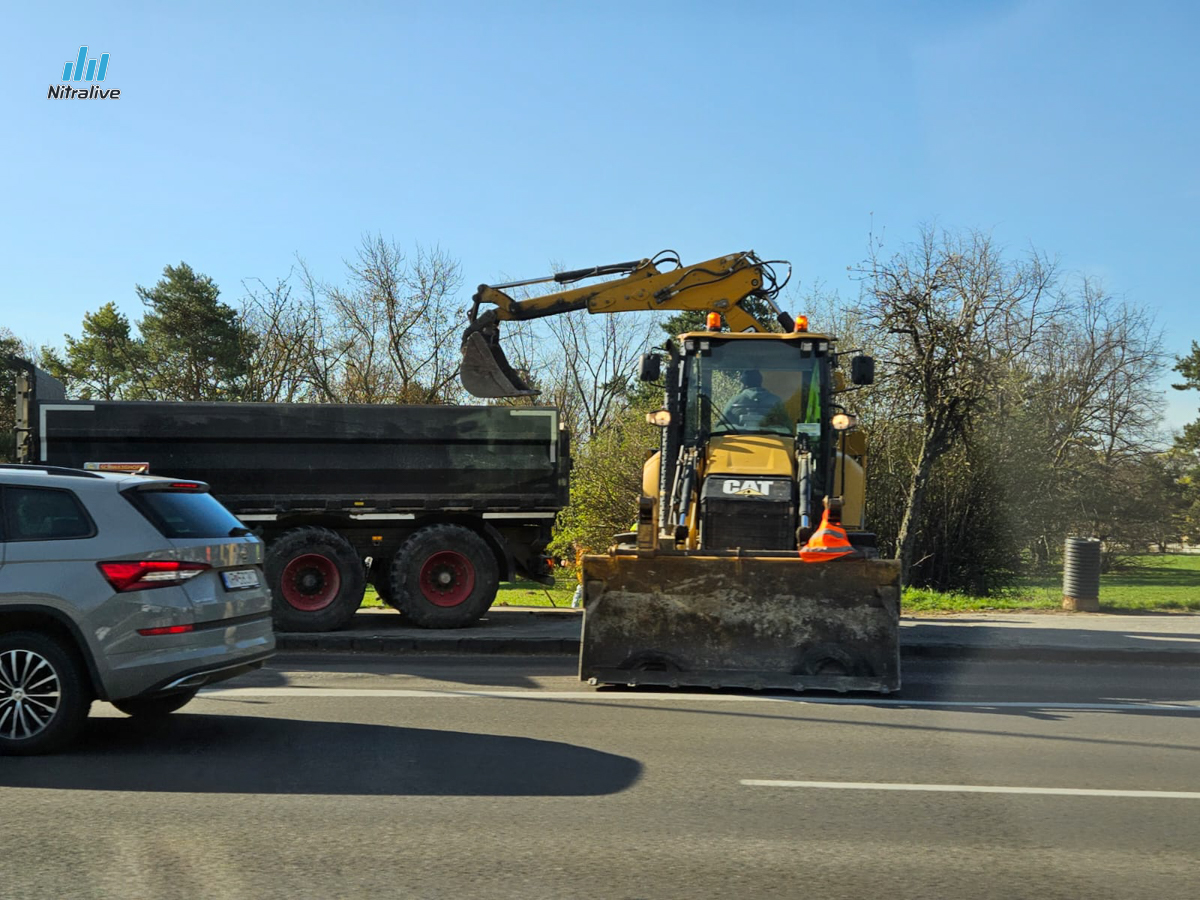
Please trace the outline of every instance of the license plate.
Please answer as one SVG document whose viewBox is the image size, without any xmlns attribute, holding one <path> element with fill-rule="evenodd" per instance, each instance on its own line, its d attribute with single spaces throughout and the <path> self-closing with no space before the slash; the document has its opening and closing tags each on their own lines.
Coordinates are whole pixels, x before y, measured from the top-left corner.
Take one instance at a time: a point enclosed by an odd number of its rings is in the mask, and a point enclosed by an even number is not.
<svg viewBox="0 0 1200 900">
<path fill-rule="evenodd" d="M 259 583 L 257 571 L 253 569 L 242 569 L 222 572 L 221 576 L 226 590 L 235 590 L 256 587 Z"/>
</svg>

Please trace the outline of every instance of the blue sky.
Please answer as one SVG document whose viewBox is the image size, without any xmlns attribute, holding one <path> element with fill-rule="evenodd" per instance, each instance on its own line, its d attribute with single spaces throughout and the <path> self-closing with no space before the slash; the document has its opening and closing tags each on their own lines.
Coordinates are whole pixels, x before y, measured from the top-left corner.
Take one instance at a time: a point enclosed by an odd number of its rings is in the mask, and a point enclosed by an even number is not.
<svg viewBox="0 0 1200 900">
<path fill-rule="evenodd" d="M 552 261 L 571 267 L 636 258 L 671 247 L 688 262 L 743 249 L 792 260 L 802 291 L 818 282 L 852 300 L 858 293 L 845 268 L 863 259 L 872 228 L 896 248 L 923 222 L 985 229 L 1015 254 L 1032 244 L 1058 258 L 1064 269 L 1101 277 L 1109 290 L 1157 311 L 1173 355 L 1200 339 L 1200 299 L 1192 266 L 1200 233 L 1196 212 L 1200 194 L 1200 4 L 1189 2 L 731 2 L 448 3 L 11 4 L 4 14 L 0 80 L 0 324 L 41 345 L 78 332 L 83 314 L 113 300 L 133 319 L 142 313 L 133 285 L 153 285 L 165 265 L 183 260 L 217 280 L 227 301 L 237 303 L 244 279 L 282 277 L 300 253 L 319 276 L 335 280 L 365 232 L 444 248 L 461 261 L 467 284 L 545 273 Z M 111 55 L 105 86 L 121 89 L 119 101 L 47 100 L 46 93 L 81 46 Z M 1197 397 L 1171 391 L 1170 424 L 1196 418 Z"/>
</svg>

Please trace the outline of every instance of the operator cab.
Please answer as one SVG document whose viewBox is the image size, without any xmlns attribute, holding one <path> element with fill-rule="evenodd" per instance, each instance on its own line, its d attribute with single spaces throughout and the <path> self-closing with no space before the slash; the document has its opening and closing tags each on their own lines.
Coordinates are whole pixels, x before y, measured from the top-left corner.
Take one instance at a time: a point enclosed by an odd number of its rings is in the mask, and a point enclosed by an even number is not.
<svg viewBox="0 0 1200 900">
<path fill-rule="evenodd" d="M 684 376 L 686 386 L 685 443 L 698 443 L 719 435 L 766 434 L 803 440 L 816 449 L 824 434 L 823 410 L 827 408 L 831 384 L 829 340 L 810 335 L 747 334 L 741 335 L 695 333 L 682 336 Z"/>
<path fill-rule="evenodd" d="M 826 468 L 813 461 L 827 458 L 831 439 L 828 410 L 832 389 L 831 340 L 810 335 L 695 333 L 682 336 L 680 365 L 684 402 L 682 446 L 696 448 L 699 483 L 698 542 L 700 549 L 794 550 L 798 545 L 797 527 L 809 527 L 814 500 L 825 494 Z"/>
</svg>

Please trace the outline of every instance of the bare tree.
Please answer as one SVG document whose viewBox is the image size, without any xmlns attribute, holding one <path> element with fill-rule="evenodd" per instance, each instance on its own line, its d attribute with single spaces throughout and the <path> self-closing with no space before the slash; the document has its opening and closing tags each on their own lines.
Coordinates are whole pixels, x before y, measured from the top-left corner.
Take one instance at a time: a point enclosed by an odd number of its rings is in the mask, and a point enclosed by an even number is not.
<svg viewBox="0 0 1200 900">
<path fill-rule="evenodd" d="M 399 380 L 389 358 L 387 306 L 375 297 L 337 287 L 328 287 L 325 292 L 332 319 L 331 334 L 341 362 L 336 378 L 328 384 L 333 402 L 370 403 L 394 401 L 400 397 Z"/>
<path fill-rule="evenodd" d="M 465 315 L 453 300 L 462 284 L 459 264 L 439 248 L 427 250 L 419 246 L 410 260 L 395 243 L 369 236 L 364 238 L 355 261 L 346 263 L 351 276 L 350 288 L 331 290 L 329 297 L 345 335 L 352 341 L 347 358 L 349 373 L 365 403 L 386 397 L 403 403 L 452 403 L 462 395 L 457 376 L 460 368 L 459 341 Z"/>
<path fill-rule="evenodd" d="M 546 400 L 558 406 L 580 440 L 588 440 L 600 432 L 628 403 L 638 358 L 660 332 L 659 318 L 653 315 L 631 316 L 568 314 L 548 319 L 547 326 L 552 340 L 546 342 L 551 358 L 544 358 L 543 372 L 548 388 Z"/>
<path fill-rule="evenodd" d="M 1159 428 L 1164 402 L 1155 383 L 1163 368 L 1162 335 L 1150 312 L 1107 294 L 1094 280 L 1084 278 L 1063 293 L 1063 313 L 1044 328 L 1014 382 L 1021 389 L 1016 401 L 1024 411 L 1023 439 L 1035 444 L 1038 452 L 1024 467 L 1027 476 L 1013 486 L 1031 511 L 1029 533 L 1037 536 L 1033 551 L 1043 561 L 1070 528 L 1102 537 L 1130 529 L 1125 526 L 1134 519 L 1128 509 L 1115 502 L 1118 492 L 1137 503 L 1139 492 L 1118 491 L 1114 485 L 1140 482 L 1128 473 L 1153 470 L 1145 461 L 1163 447 Z"/>
<path fill-rule="evenodd" d="M 343 394 L 343 375 L 347 356 L 353 344 L 353 339 L 335 323 L 335 318 L 330 309 L 329 295 L 333 289 L 315 277 L 304 258 L 297 256 L 300 285 L 303 291 L 302 304 L 308 318 L 311 332 L 311 345 L 305 363 L 305 379 L 311 390 L 313 399 L 319 402 L 341 402 Z"/>
<path fill-rule="evenodd" d="M 1053 302 L 1054 266 L 1035 250 L 1016 262 L 1005 260 L 988 235 L 978 232 L 952 233 L 925 226 L 918 242 L 885 259 L 874 244 L 868 261 L 856 271 L 863 279 L 868 322 L 875 327 L 877 347 L 897 394 L 897 411 L 907 415 L 917 429 L 916 450 L 897 541 L 904 579 L 911 569 L 916 535 L 935 462 L 969 435 L 975 418 L 995 396 L 1003 373 L 1027 350 L 1056 309 Z"/>
<path fill-rule="evenodd" d="M 460 341 L 465 324 L 465 309 L 454 300 L 463 284 L 459 263 L 437 247 L 431 250 L 418 246 L 405 272 L 404 283 L 409 307 L 413 312 L 416 334 L 406 341 L 410 353 L 397 361 L 405 389 L 415 396 L 425 396 L 422 402 L 451 403 L 462 399 L 463 393 L 459 380 L 461 364 Z"/>
<path fill-rule="evenodd" d="M 243 331 L 256 339 L 248 349 L 250 361 L 245 394 L 246 399 L 265 402 L 295 402 L 327 399 L 314 372 L 314 363 L 325 355 L 325 311 L 311 290 L 307 297 L 294 297 L 291 282 L 294 271 L 270 285 L 260 279 L 253 279 L 243 283 L 246 292 L 241 304 L 240 319 Z"/>
<path fill-rule="evenodd" d="M 297 261 L 303 298 L 294 302 L 286 285 L 250 290 L 247 314 L 257 329 L 273 336 L 264 358 L 275 366 L 287 369 L 311 399 L 334 402 L 454 403 L 464 396 L 459 383 L 459 339 L 465 319 L 455 298 L 461 286 L 459 263 L 439 248 L 430 250 L 420 246 L 408 257 L 395 242 L 365 235 L 354 259 L 346 261 L 349 278 L 344 285 L 318 279 L 302 259 Z M 274 367 L 266 378 L 280 377 Z"/>
<path fill-rule="evenodd" d="M 1051 449 L 1056 466 L 1062 463 L 1071 447 L 1084 447 L 1098 451 L 1105 462 L 1140 454 L 1156 439 L 1164 402 L 1153 386 L 1163 368 L 1162 335 L 1150 311 L 1110 297 L 1093 279 L 1082 279 L 1073 295 L 1065 296 L 1066 313 L 1043 330 L 1034 349 L 1033 364 L 1041 369 L 1039 400 L 1054 424 Z"/>
</svg>

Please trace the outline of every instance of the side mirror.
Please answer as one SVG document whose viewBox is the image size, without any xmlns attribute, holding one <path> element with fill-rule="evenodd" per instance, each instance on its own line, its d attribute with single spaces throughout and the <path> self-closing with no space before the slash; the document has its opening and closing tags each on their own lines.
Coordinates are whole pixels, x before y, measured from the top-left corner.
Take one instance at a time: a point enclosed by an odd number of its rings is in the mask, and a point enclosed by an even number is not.
<svg viewBox="0 0 1200 900">
<path fill-rule="evenodd" d="M 874 376 L 875 362 L 872 357 L 864 355 L 854 356 L 851 362 L 851 382 L 855 385 L 870 385 L 874 383 Z"/>
<path fill-rule="evenodd" d="M 647 382 L 653 382 L 659 380 L 661 373 L 661 360 L 659 356 L 654 354 L 645 354 L 640 357 L 638 377 L 640 381 Z"/>
</svg>

